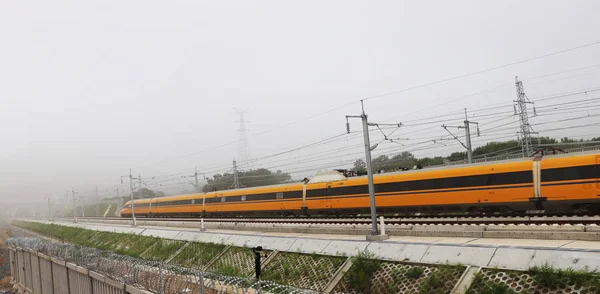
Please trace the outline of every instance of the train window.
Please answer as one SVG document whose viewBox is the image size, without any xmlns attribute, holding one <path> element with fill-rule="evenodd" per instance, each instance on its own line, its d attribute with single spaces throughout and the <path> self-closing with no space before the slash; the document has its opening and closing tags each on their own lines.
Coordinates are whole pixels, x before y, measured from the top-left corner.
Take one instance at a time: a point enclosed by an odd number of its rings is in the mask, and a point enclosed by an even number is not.
<svg viewBox="0 0 600 294">
<path fill-rule="evenodd" d="M 221 197 L 221 202 L 226 202 L 226 197 Z"/>
<path fill-rule="evenodd" d="M 192 199 L 191 202 L 191 204 L 195 204 L 195 199 Z"/>
<path fill-rule="evenodd" d="M 276 199 L 283 199 L 283 192 L 277 192 L 276 195 Z"/>
<path fill-rule="evenodd" d="M 241 201 L 246 201 L 246 195 L 242 195 L 241 197 Z"/>
</svg>

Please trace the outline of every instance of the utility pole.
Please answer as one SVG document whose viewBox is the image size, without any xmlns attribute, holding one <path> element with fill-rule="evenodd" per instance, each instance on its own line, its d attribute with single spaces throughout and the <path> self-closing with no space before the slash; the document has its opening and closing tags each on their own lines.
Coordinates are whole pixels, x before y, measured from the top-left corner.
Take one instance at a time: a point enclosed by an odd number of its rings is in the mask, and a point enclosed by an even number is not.
<svg viewBox="0 0 600 294">
<path fill-rule="evenodd" d="M 115 213 L 115 216 L 119 216 L 118 214 L 121 209 L 122 209 L 124 203 L 124 201 L 122 205 L 120 202 L 121 202 L 119 193 L 119 189 L 118 184 L 116 190 L 117 195 L 117 199 L 118 203 L 117 209 Z"/>
<path fill-rule="evenodd" d="M 100 205 L 98 197 L 98 188 L 96 184 L 95 189 L 95 200 L 97 201 L 96 206 L 96 215 L 99 216 L 100 216 Z"/>
<path fill-rule="evenodd" d="M 238 174 L 237 163 L 235 159 L 233 161 L 233 175 L 234 181 L 231 187 L 232 188 L 237 189 L 242 187 L 241 183 L 239 181 L 239 176 Z"/>
<path fill-rule="evenodd" d="M 442 129 L 443 128 L 456 140 L 467 150 L 467 157 L 468 161 L 467 161 L 470 165 L 472 162 L 472 150 L 471 139 L 470 124 L 476 124 L 477 126 L 477 136 L 480 136 L 479 126 L 477 122 L 472 122 L 468 120 L 467 110 L 465 107 L 464 112 L 465 110 L 465 115 L 464 126 L 450 126 L 442 125 Z M 465 130 L 466 144 L 465 144 L 456 136 L 449 130 L 448 129 L 449 127 L 454 128 L 462 129 L 463 127 Z"/>
<path fill-rule="evenodd" d="M 47 197 L 48 203 L 48 220 L 51 221 L 52 221 L 51 207 L 51 203 L 50 196 Z"/>
<path fill-rule="evenodd" d="M 137 198 L 143 199 L 142 181 L 142 178 L 140 174 L 138 174 L 139 188 L 139 197 Z"/>
<path fill-rule="evenodd" d="M 121 184 L 123 180 L 123 177 L 127 177 L 129 178 L 131 202 L 131 211 L 133 225 L 135 228 L 136 224 L 135 210 L 134 203 L 134 198 L 133 194 L 134 190 L 133 185 L 133 179 L 134 179 L 131 172 L 131 169 L 129 169 L 129 175 L 127 176 L 121 176 Z"/>
<path fill-rule="evenodd" d="M 74 188 L 72 188 L 73 205 L 73 214 L 74 222 L 77 223 L 76 206 L 76 196 L 75 196 L 76 194 L 74 190 Z"/>
<path fill-rule="evenodd" d="M 527 104 L 534 104 L 528 98 L 524 92 L 523 83 L 519 81 L 518 77 L 515 77 L 515 82 L 517 93 L 517 100 L 512 102 L 515 102 L 516 104 L 514 108 L 515 112 L 515 115 L 519 114 L 520 122 L 520 132 L 522 152 L 523 157 L 530 157 L 533 153 L 531 134 L 539 134 L 535 132 L 529 123 L 528 118 Z M 536 114 L 535 105 L 534 107 L 534 117 Z"/>
<path fill-rule="evenodd" d="M 119 185 L 117 185 L 117 189 L 115 190 L 117 193 L 117 210 L 115 212 L 115 216 L 119 216 L 119 210 L 120 212 L 123 206 L 121 204 L 121 197 L 119 195 Z"/>
<path fill-rule="evenodd" d="M 370 143 L 369 130 L 369 126 L 378 126 L 383 124 L 368 123 L 368 117 L 364 110 L 364 105 L 361 99 L 362 115 L 346 115 L 346 128 L 348 133 L 350 133 L 350 126 L 347 118 L 360 118 L 362 122 L 364 140 L 365 156 L 367 168 L 368 183 L 368 187 L 370 200 L 370 208 L 372 224 L 371 233 L 370 231 L 371 236 L 367 236 L 368 240 L 381 240 L 389 238 L 385 235 L 378 235 L 376 207 L 376 202 L 374 188 L 374 182 L 372 168 L 371 151 L 375 149 L 379 145 L 377 144 L 371 147 Z M 401 124 L 389 124 L 400 127 Z"/>
<path fill-rule="evenodd" d="M 83 199 L 83 194 L 80 198 L 80 203 L 82 218 L 86 217 L 85 216 L 84 212 Z"/>
<path fill-rule="evenodd" d="M 201 174 L 204 175 L 203 173 L 198 173 L 197 168 L 198 167 L 195 167 L 195 171 L 192 175 L 194 178 L 194 182 L 193 182 L 189 180 L 189 176 L 182 176 L 182 178 L 186 179 L 189 183 L 195 187 L 195 191 L 198 193 L 202 192 L 201 191 L 201 189 L 199 185 L 198 176 L 199 175 Z"/>
<path fill-rule="evenodd" d="M 198 176 L 197 167 L 195 167 L 195 171 L 194 175 L 195 181 L 195 186 L 194 184 L 196 191 L 196 192 L 200 192 L 198 181 Z"/>
</svg>

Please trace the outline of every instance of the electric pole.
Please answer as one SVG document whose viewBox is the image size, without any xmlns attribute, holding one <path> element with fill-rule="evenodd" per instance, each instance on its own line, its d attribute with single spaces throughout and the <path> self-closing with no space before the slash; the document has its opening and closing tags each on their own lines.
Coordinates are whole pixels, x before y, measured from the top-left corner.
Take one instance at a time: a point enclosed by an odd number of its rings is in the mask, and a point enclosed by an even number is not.
<svg viewBox="0 0 600 294">
<path fill-rule="evenodd" d="M 182 178 L 186 179 L 189 183 L 195 187 L 195 191 L 198 193 L 202 192 L 201 191 L 201 189 L 199 185 L 198 176 L 199 175 L 201 174 L 204 175 L 203 173 L 198 173 L 197 168 L 196 166 L 194 174 L 190 175 L 194 177 L 194 182 L 190 181 L 189 178 L 191 176 L 182 176 Z"/>
<path fill-rule="evenodd" d="M 76 206 L 76 196 L 75 196 L 76 194 L 74 190 L 74 188 L 72 188 L 73 205 L 73 214 L 74 222 L 77 223 Z"/>
<path fill-rule="evenodd" d="M 371 233 L 370 231 L 371 236 L 367 236 L 367 239 L 371 239 L 373 235 L 374 236 L 378 235 L 375 192 L 374 191 L 374 182 L 372 168 L 371 151 L 375 149 L 378 145 L 371 146 L 370 143 L 369 130 L 369 126 L 378 126 L 383 124 L 368 123 L 368 117 L 364 110 L 363 100 L 361 100 L 362 115 L 346 115 L 346 128 L 348 133 L 350 133 L 350 126 L 347 118 L 360 118 L 362 122 L 364 140 L 365 156 L 367 168 L 368 184 L 368 188 L 370 200 L 370 208 L 372 224 Z M 379 240 L 387 239 L 387 236 L 384 235 L 379 238 Z M 393 125 L 400 127 L 402 124 L 388 124 Z"/>
<path fill-rule="evenodd" d="M 231 187 L 232 188 L 237 189 L 242 187 L 241 183 L 239 181 L 239 176 L 238 174 L 237 163 L 235 159 L 233 161 L 233 179 L 234 181 Z"/>
<path fill-rule="evenodd" d="M 116 192 L 118 204 L 117 209 L 115 213 L 115 216 L 119 216 L 119 213 L 122 208 L 124 205 L 124 201 L 121 201 L 119 192 L 119 188 L 117 184 Z M 120 203 L 122 202 L 123 204 Z"/>
<path fill-rule="evenodd" d="M 51 203 L 50 196 L 47 197 L 48 201 L 48 220 L 51 221 L 52 221 L 51 207 Z"/>
<path fill-rule="evenodd" d="M 134 203 L 134 194 L 133 179 L 134 179 L 131 172 L 131 169 L 129 169 L 129 175 L 127 176 L 121 176 L 121 184 L 123 180 L 123 177 L 127 177 L 129 178 L 131 202 L 131 213 L 133 225 L 135 228 L 136 224 L 135 210 Z"/>
<path fill-rule="evenodd" d="M 515 109 L 515 115 L 519 114 L 520 122 L 520 132 L 522 152 L 523 157 L 528 157 L 532 155 L 532 145 L 531 134 L 538 134 L 533 129 L 529 123 L 528 118 L 527 104 L 534 104 L 528 98 L 524 92 L 523 83 L 517 79 L 519 78 L 515 76 L 515 82 L 517 93 L 517 100 L 512 102 L 516 102 Z M 535 106 L 534 107 L 534 116 L 536 115 Z"/>
<path fill-rule="evenodd" d="M 456 140 L 467 150 L 467 161 L 470 165 L 472 162 L 472 150 L 471 139 L 470 124 L 474 124 L 477 125 L 477 134 L 479 137 L 480 133 L 479 130 L 479 126 L 477 122 L 472 122 L 468 120 L 467 110 L 465 107 L 465 115 L 464 126 L 450 126 L 442 125 L 442 129 L 443 128 Z M 462 129 L 463 127 L 465 130 L 466 144 L 464 143 L 448 129 L 449 127 L 454 128 Z"/>
<path fill-rule="evenodd" d="M 194 172 L 195 184 L 196 192 L 200 192 L 198 181 L 198 176 L 197 167 L 195 167 L 195 174 Z"/>
<path fill-rule="evenodd" d="M 83 194 L 80 198 L 80 203 L 82 218 L 86 217 L 85 216 L 84 212 L 83 199 Z"/>
<path fill-rule="evenodd" d="M 96 184 L 95 189 L 95 200 L 97 201 L 96 206 L 96 215 L 99 216 L 100 216 L 100 208 L 98 196 L 98 188 Z"/>
<path fill-rule="evenodd" d="M 140 174 L 138 174 L 139 188 L 138 195 L 139 193 L 138 197 L 139 199 L 143 199 L 142 181 L 142 178 Z"/>
</svg>

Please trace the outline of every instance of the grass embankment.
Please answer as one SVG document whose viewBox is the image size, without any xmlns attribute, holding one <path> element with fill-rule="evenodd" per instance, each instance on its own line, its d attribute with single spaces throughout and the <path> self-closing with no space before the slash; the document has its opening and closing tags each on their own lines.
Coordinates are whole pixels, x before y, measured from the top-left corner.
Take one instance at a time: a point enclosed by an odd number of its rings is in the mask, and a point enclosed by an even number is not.
<svg viewBox="0 0 600 294">
<path fill-rule="evenodd" d="M 251 276 L 254 269 L 254 256 L 250 248 L 230 247 L 220 244 L 189 242 L 123 233 L 103 232 L 51 224 L 17 221 L 15 225 L 24 229 L 67 242 L 149 260 L 166 261 L 172 257 L 171 264 L 232 276 Z M 414 264 L 381 260 L 369 252 L 353 257 L 353 265 L 338 284 L 335 291 L 345 293 L 408 293 L 429 294 L 450 293 L 464 271 L 465 265 L 438 265 Z M 527 271 L 515 271 L 495 269 L 485 269 L 477 275 L 467 291 L 470 294 L 505 294 L 550 293 L 556 290 L 579 289 L 581 293 L 600 293 L 600 278 L 597 273 L 571 270 L 557 270 L 547 266 L 531 268 Z M 334 274 L 345 261 L 345 257 L 285 252 L 279 252 L 272 261 L 263 268 L 263 279 L 307 289 L 321 291 Z M 206 267 L 216 256 L 220 256 L 210 267 Z M 262 254 L 271 254 L 268 250 Z"/>
<path fill-rule="evenodd" d="M 220 252 L 227 246 L 221 244 L 203 243 L 191 242 L 188 247 L 182 248 L 188 242 L 184 241 L 165 239 L 156 237 L 135 235 L 135 234 L 96 231 L 53 224 L 47 224 L 32 222 L 16 221 L 14 225 L 33 232 L 65 242 L 83 246 L 90 247 L 148 260 L 162 261 L 166 261 L 174 255 L 179 249 L 184 248 L 171 262 L 173 264 L 195 268 L 201 268 L 205 265 Z"/>
<path fill-rule="evenodd" d="M 176 251 L 177 247 L 181 247 L 185 242 L 181 241 L 167 240 L 155 237 L 134 235 L 133 234 L 95 231 L 52 224 L 47 224 L 19 221 L 14 224 L 24 229 L 44 235 L 61 241 L 83 246 L 96 248 L 113 252 L 124 255 L 152 260 L 166 260 Z"/>
<path fill-rule="evenodd" d="M 190 268 L 200 268 L 207 271 L 230 276 L 252 276 L 254 271 L 254 255 L 249 248 L 231 247 L 224 251 L 227 246 L 220 244 L 178 241 L 130 234 L 94 231 L 66 226 L 21 221 L 14 224 L 27 230 L 60 240 L 84 246 L 97 248 L 140 258 L 165 261 L 172 257 L 170 263 Z M 382 261 L 369 254 L 362 254 L 354 257 L 354 264 L 345 275 L 341 284 L 344 292 L 373 293 L 396 293 L 408 285 L 416 293 L 445 293 L 451 289 L 464 270 L 464 266 L 431 266 L 424 267 L 409 265 L 397 262 Z M 314 254 L 279 252 L 272 262 L 263 268 L 263 279 L 307 289 L 322 291 L 347 258 L 340 256 L 326 256 Z M 271 255 L 271 251 L 262 251 L 266 255 Z M 220 256 L 218 260 L 212 261 L 216 256 Z M 205 267 L 211 262 L 210 268 Z M 427 267 L 427 273 L 423 272 Z M 180 250 L 179 254 L 173 255 Z"/>
</svg>

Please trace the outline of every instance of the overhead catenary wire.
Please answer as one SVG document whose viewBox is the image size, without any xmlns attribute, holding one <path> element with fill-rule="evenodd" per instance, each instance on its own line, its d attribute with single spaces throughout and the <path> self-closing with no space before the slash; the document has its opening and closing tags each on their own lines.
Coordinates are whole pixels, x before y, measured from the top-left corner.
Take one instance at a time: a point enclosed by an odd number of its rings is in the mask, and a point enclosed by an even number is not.
<svg viewBox="0 0 600 294">
<path fill-rule="evenodd" d="M 452 80 L 470 76 L 485 72 L 526 62 L 575 50 L 599 44 L 600 41 L 598 41 L 558 51 L 523 60 L 498 66 L 449 78 L 431 82 L 400 90 L 386 93 L 383 94 L 365 98 L 362 100 L 369 100 L 393 94 L 423 87 Z M 353 102 L 347 103 L 335 108 L 309 116 L 303 119 L 298 120 L 272 128 L 258 133 L 252 136 L 258 136 L 286 126 L 292 125 L 309 119 L 323 115 L 342 108 L 353 104 L 359 101 L 355 101 Z M 212 149 L 228 145 L 236 142 L 238 140 L 216 146 Z M 197 154 L 206 151 L 206 149 L 192 153 Z M 548 97 L 544 99 L 556 99 L 559 97 Z M 410 125 L 406 127 L 413 127 L 417 125 Z M 600 89 L 596 89 L 594 91 L 600 90 Z M 160 163 L 165 161 L 163 159 Z M 548 76 L 553 74 L 549 74 Z"/>
</svg>

